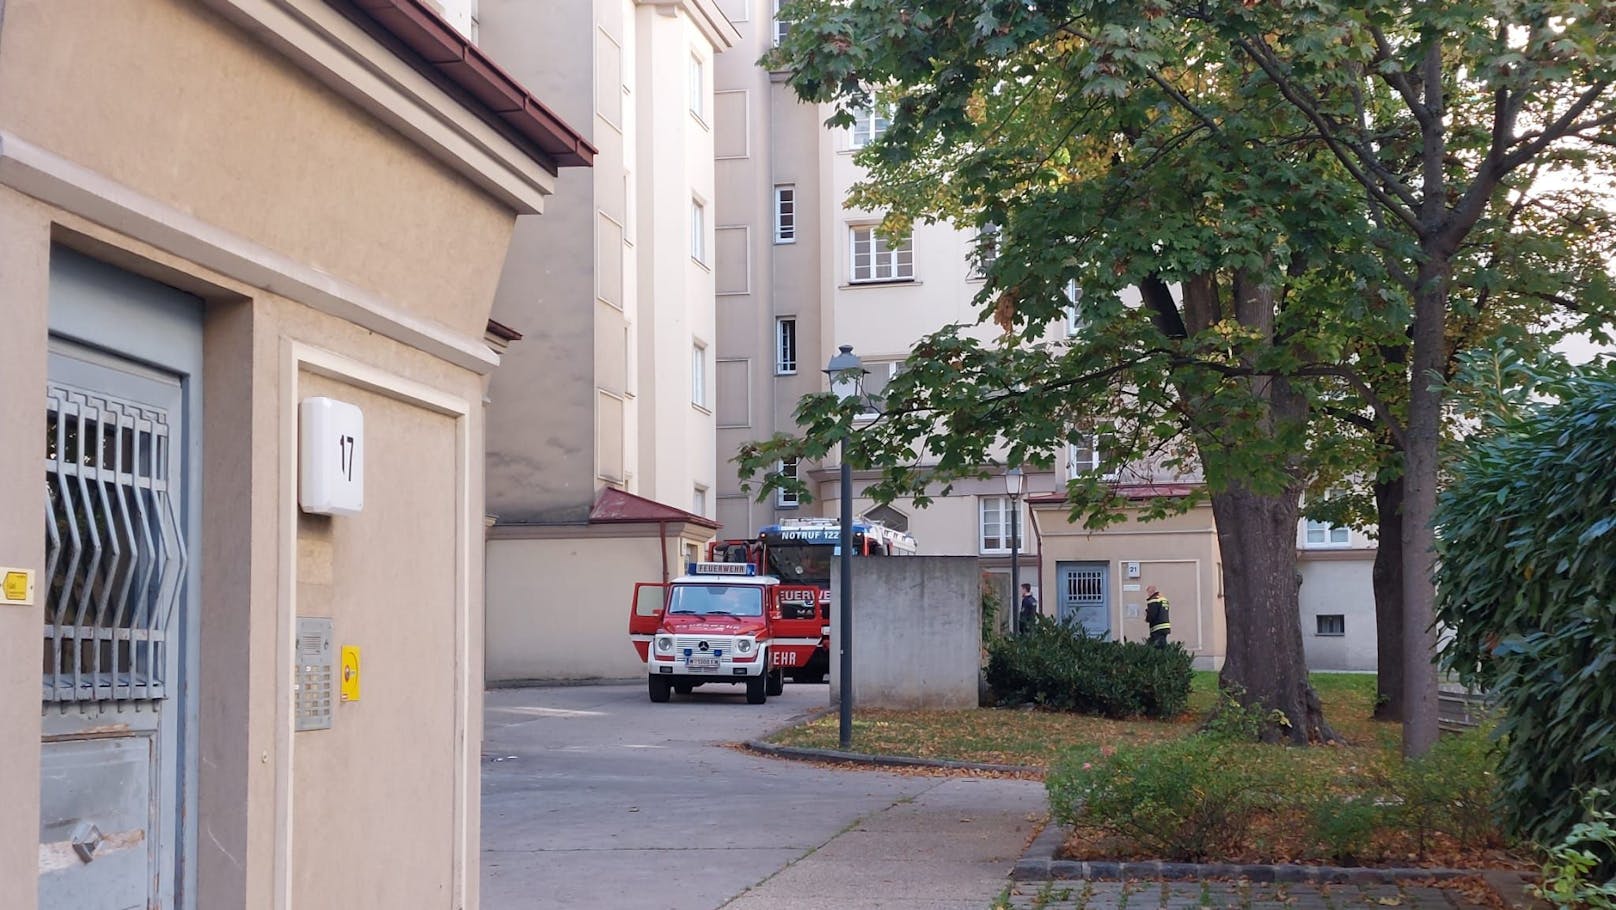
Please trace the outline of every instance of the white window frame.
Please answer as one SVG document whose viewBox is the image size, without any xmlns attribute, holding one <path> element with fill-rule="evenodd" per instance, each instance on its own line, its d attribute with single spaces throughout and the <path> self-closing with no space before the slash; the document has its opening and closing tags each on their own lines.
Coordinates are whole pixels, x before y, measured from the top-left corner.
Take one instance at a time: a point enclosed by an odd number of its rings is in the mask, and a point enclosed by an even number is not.
<svg viewBox="0 0 1616 910">
<path fill-rule="evenodd" d="M 1065 291 L 1068 302 L 1065 311 L 1066 334 L 1069 338 L 1080 334 L 1086 326 L 1079 313 L 1078 304 L 1083 295 L 1082 290 L 1078 285 L 1076 279 L 1068 280 Z"/>
<path fill-rule="evenodd" d="M 689 81 L 689 90 L 690 94 L 689 105 L 690 113 L 705 125 L 706 120 L 705 97 L 706 93 L 705 64 L 699 54 L 692 52 L 690 58 Z"/>
<path fill-rule="evenodd" d="M 707 517 L 707 498 L 708 488 L 697 483 L 693 488 L 692 513 L 703 517 Z"/>
<path fill-rule="evenodd" d="M 985 279 L 989 270 L 998 257 L 1002 229 L 996 224 L 983 225 L 977 233 L 972 245 L 969 278 L 975 280 Z"/>
<path fill-rule="evenodd" d="M 776 473 L 794 479 L 799 478 L 800 463 L 799 459 L 794 458 L 790 459 L 783 459 L 776 462 Z M 800 496 L 794 491 L 782 489 L 776 489 L 776 506 L 780 508 L 797 508 L 800 504 Z"/>
<path fill-rule="evenodd" d="M 984 495 L 978 497 L 978 541 L 979 553 L 984 555 L 1009 554 L 1011 550 L 1011 504 L 1012 498 L 1006 495 Z M 988 547 L 988 520 L 990 511 L 994 513 L 994 517 L 998 524 L 1000 533 L 998 539 L 1002 546 L 998 547 Z M 1025 531 L 1026 527 L 1024 501 L 1017 501 L 1016 506 L 1018 514 L 1017 523 L 1022 545 L 1021 550 L 1025 552 Z"/>
<path fill-rule="evenodd" d="M 779 184 L 774 186 L 774 244 L 796 243 L 796 219 L 797 209 L 794 184 Z"/>
<path fill-rule="evenodd" d="M 798 368 L 798 341 L 796 316 L 776 318 L 775 347 L 775 376 L 796 375 Z"/>
<path fill-rule="evenodd" d="M 850 148 L 856 149 L 862 148 L 879 139 L 890 126 L 891 106 L 876 101 L 870 105 L 853 113 L 854 121 L 850 129 Z"/>
<path fill-rule="evenodd" d="M 914 259 L 913 234 L 908 234 L 900 245 L 892 247 L 879 234 L 877 224 L 855 224 L 849 226 L 849 283 L 862 284 L 914 281 Z M 858 264 L 861 244 L 868 247 L 868 274 L 860 277 Z"/>
<path fill-rule="evenodd" d="M 701 199 L 693 197 L 691 212 L 691 239 L 690 254 L 692 259 L 703 266 L 707 264 L 705 257 L 706 248 L 705 241 L 706 228 L 705 205 Z"/>
<path fill-rule="evenodd" d="M 782 8 L 790 0 L 774 0 L 772 21 L 773 31 L 773 46 L 778 47 L 783 43 L 790 30 L 790 23 L 781 20 L 779 14 Z"/>
<path fill-rule="evenodd" d="M 694 342 L 692 346 L 691 377 L 691 401 L 694 406 L 706 411 L 709 407 L 707 399 L 707 389 L 706 346 L 699 342 Z"/>
<path fill-rule="evenodd" d="M 1305 518 L 1303 534 L 1304 546 L 1310 548 L 1337 548 L 1350 545 L 1350 528 L 1332 525 L 1326 522 Z"/>
<path fill-rule="evenodd" d="M 861 389 L 861 402 L 866 406 L 859 416 L 862 419 L 876 419 L 882 413 L 874 407 L 874 403 L 868 390 L 868 376 L 876 375 L 878 371 L 885 371 L 887 382 L 882 384 L 883 391 L 888 383 L 902 371 L 902 361 L 873 361 L 864 364 L 867 374 L 865 382 Z"/>
</svg>

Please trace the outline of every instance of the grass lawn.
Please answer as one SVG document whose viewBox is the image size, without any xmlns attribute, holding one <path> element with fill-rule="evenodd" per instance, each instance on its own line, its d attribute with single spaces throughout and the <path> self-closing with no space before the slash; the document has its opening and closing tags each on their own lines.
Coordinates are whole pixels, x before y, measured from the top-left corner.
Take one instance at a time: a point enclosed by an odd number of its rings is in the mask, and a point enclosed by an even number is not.
<svg viewBox="0 0 1616 910">
<path fill-rule="evenodd" d="M 1119 721 L 1099 717 L 1023 708 L 988 708 L 960 711 L 917 711 L 855 710 L 851 750 L 863 753 L 1019 765 L 1043 769 L 1066 747 L 1086 744 L 1099 746 L 1157 742 L 1191 735 L 1215 703 L 1217 674 L 1208 670 L 1194 673 L 1189 709 L 1173 722 L 1145 719 Z M 1371 674 L 1314 673 L 1311 678 L 1323 704 L 1326 719 L 1350 744 L 1347 750 L 1397 748 L 1401 734 L 1399 725 L 1370 721 L 1375 695 L 1375 677 Z M 834 713 L 777 733 L 770 741 L 782 745 L 834 749 L 838 748 L 838 716 Z"/>
</svg>

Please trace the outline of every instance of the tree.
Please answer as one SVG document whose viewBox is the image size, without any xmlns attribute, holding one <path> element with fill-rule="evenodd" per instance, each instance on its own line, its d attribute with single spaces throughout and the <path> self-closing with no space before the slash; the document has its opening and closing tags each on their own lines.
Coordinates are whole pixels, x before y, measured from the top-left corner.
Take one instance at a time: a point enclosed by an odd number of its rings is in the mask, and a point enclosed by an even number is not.
<svg viewBox="0 0 1616 910">
<path fill-rule="evenodd" d="M 1339 390 L 1302 381 L 1333 375 L 1370 402 L 1403 458 L 1405 753 L 1421 754 L 1436 734 L 1430 557 L 1442 403 L 1439 382 L 1450 352 L 1448 316 L 1456 270 L 1465 264 L 1468 242 L 1521 188 L 1523 169 L 1544 162 L 1589 167 L 1611 143 L 1612 10 L 1602 5 L 1521 0 L 1426 3 L 1181 4 L 1166 0 L 985 2 L 965 16 L 957 3 L 799 0 L 800 20 L 785 51 L 804 98 L 869 104 L 868 84 L 890 87 L 899 101 L 892 131 L 868 158 L 877 169 L 953 157 L 947 193 L 1008 228 L 991 286 L 1007 323 L 1048 316 L 1051 257 L 1027 248 L 1040 244 L 1071 252 L 1063 271 L 1103 290 L 1103 262 L 1139 285 L 1164 335 L 1176 328 L 1161 294 L 1175 278 L 1185 291 L 1181 317 L 1216 316 L 1208 326 L 1181 319 L 1187 345 L 1171 350 L 1182 405 L 1208 390 L 1185 382 L 1184 359 L 1205 366 L 1209 327 L 1242 339 L 1223 366 L 1259 402 L 1208 414 L 1242 418 L 1196 444 L 1208 477 L 1227 503 L 1257 492 L 1236 511 L 1261 523 L 1295 517 L 1299 441 L 1316 438 L 1302 402 L 1341 404 Z M 1342 343 L 1343 330 L 1391 353 L 1378 362 L 1405 377 L 1406 417 L 1364 381 L 1362 347 Z M 1003 146 L 1026 140 L 1039 126 L 1074 129 L 1032 172 L 1004 166 Z M 1065 183 L 1069 194 L 1111 216 L 1084 234 L 1057 220 L 1043 223 L 1040 204 L 1070 215 L 1069 208 L 1032 189 Z M 1177 220 L 1131 190 L 1167 183 L 1144 176 L 1164 168 L 1181 169 L 1204 203 L 1179 193 Z M 1253 557 L 1257 585 L 1258 613 L 1277 618 L 1286 599 L 1273 558 Z M 1356 289 L 1330 309 L 1292 304 L 1328 287 Z M 1250 459 L 1288 440 L 1291 456 L 1275 463 L 1289 483 Z M 1270 444 L 1224 458 L 1243 427 Z M 1257 467 L 1252 477 L 1225 487 L 1229 467 Z M 1225 174 L 1195 168 L 1210 148 Z M 1019 229 L 1026 258 L 1010 256 Z M 1085 316 L 1104 315 L 1105 304 L 1085 304 Z M 1339 194 L 1352 203 L 1324 216 Z"/>
</svg>

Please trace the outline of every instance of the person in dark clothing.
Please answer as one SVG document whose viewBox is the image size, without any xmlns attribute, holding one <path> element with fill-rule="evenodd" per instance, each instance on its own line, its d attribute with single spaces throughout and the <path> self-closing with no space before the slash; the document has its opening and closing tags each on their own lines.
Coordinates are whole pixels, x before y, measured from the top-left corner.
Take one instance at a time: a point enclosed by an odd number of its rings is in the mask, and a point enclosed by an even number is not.
<svg viewBox="0 0 1616 910">
<path fill-rule="evenodd" d="M 1038 602 L 1032 593 L 1030 583 L 1021 583 L 1020 588 L 1021 595 L 1020 606 L 1021 627 L 1025 629 L 1030 623 L 1033 617 L 1039 614 Z"/>
<path fill-rule="evenodd" d="M 1169 603 L 1166 597 L 1160 593 L 1154 585 L 1147 587 L 1145 620 L 1149 629 L 1149 644 L 1153 647 L 1165 649 L 1171 627 L 1169 612 Z"/>
</svg>

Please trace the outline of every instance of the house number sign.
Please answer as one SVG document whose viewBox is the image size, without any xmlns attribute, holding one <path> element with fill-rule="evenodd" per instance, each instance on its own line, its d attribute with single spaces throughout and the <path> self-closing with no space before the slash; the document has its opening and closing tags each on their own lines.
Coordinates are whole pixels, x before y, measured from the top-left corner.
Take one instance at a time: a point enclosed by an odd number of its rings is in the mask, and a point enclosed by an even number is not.
<svg viewBox="0 0 1616 910">
<path fill-rule="evenodd" d="M 326 397 L 310 397 L 300 402 L 299 463 L 299 503 L 304 512 L 332 515 L 352 515 L 362 511 L 364 495 L 364 450 L 363 413 L 356 405 Z"/>
</svg>

